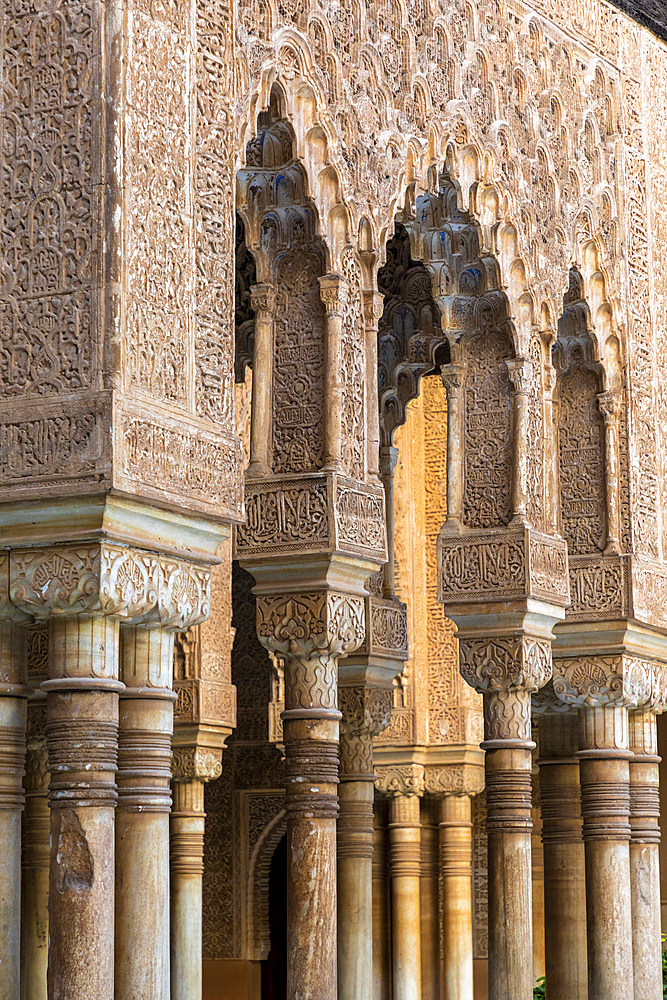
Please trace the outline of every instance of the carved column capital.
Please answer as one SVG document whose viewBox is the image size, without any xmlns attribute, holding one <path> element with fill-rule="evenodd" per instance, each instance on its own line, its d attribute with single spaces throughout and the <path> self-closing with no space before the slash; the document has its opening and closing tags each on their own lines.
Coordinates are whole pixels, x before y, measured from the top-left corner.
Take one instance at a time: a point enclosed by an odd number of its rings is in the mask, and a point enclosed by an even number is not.
<svg viewBox="0 0 667 1000">
<path fill-rule="evenodd" d="M 620 405 L 617 395 L 610 391 L 605 391 L 597 395 L 599 409 L 604 419 L 605 423 L 609 423 L 616 420 L 619 415 Z"/>
<path fill-rule="evenodd" d="M 663 666 L 655 661 L 624 654 L 605 656 L 580 656 L 563 658 L 559 657 L 554 658 L 553 689 L 559 700 L 565 704 L 587 707 L 611 706 L 629 708 L 645 707 L 658 703 L 661 696 L 661 683 L 665 672 Z"/>
<path fill-rule="evenodd" d="M 398 460 L 398 448 L 391 446 L 383 446 L 380 450 L 380 474 L 383 479 L 387 477 L 393 476 Z"/>
<path fill-rule="evenodd" d="M 452 363 L 443 365 L 440 369 L 442 381 L 447 394 L 448 403 L 450 399 L 450 394 L 458 397 L 463 388 L 465 373 L 465 365 Z"/>
<path fill-rule="evenodd" d="M 152 621 L 165 627 L 182 629 L 205 619 L 210 611 L 210 571 L 207 567 L 144 550 L 104 542 L 11 550 L 9 558 L 9 597 L 13 605 L 26 613 L 41 617 L 66 614 L 97 613 L 130 621 Z"/>
<path fill-rule="evenodd" d="M 506 360 L 506 365 L 510 381 L 513 389 L 516 394 L 527 395 L 530 393 L 531 385 L 534 373 L 533 363 L 526 359 Z"/>
<path fill-rule="evenodd" d="M 172 780 L 177 782 L 194 780 L 206 782 L 219 778 L 222 772 L 222 746 L 218 749 L 193 745 L 194 746 L 178 746 L 173 748 L 172 767 Z"/>
<path fill-rule="evenodd" d="M 459 638 L 461 674 L 468 684 L 482 693 L 508 691 L 520 689 L 530 693 L 537 691 L 545 685 L 552 675 L 551 641 L 547 639 L 517 633 L 510 636 Z"/>
<path fill-rule="evenodd" d="M 338 694 L 339 707 L 342 716 L 340 726 L 340 771 L 341 781 L 367 779 L 373 781 L 373 738 L 386 729 L 390 720 L 392 704 L 392 689 L 358 685 L 340 687 Z"/>
<path fill-rule="evenodd" d="M 376 768 L 376 787 L 379 792 L 391 796 L 414 796 L 421 797 L 425 791 L 425 770 L 423 765 L 419 764 L 407 763 L 408 764 L 380 765 Z"/>
<path fill-rule="evenodd" d="M 271 284 L 261 283 L 250 286 L 250 296 L 251 306 L 255 314 L 261 318 L 266 317 L 271 317 L 275 314 L 276 300 L 276 290 Z"/>
<path fill-rule="evenodd" d="M 361 646 L 365 637 L 365 607 L 363 598 L 331 590 L 279 595 L 260 595 L 257 599 L 257 630 L 260 641 L 271 652 L 296 660 L 310 661 L 322 657 L 333 657 L 352 652 Z"/>
<path fill-rule="evenodd" d="M 326 311 L 328 319 L 340 316 L 343 308 L 347 302 L 348 294 L 347 284 L 340 274 L 330 273 L 319 277 L 320 291 L 320 296 Z"/>
</svg>

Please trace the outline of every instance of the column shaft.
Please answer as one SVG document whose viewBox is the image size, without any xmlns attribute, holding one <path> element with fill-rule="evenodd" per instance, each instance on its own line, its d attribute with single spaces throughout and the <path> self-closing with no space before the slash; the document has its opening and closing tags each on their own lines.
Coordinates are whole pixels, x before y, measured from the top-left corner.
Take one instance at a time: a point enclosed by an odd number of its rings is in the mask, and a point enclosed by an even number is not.
<svg viewBox="0 0 667 1000">
<path fill-rule="evenodd" d="M 272 450 L 271 436 L 272 430 L 272 389 L 274 324 L 275 292 L 269 285 L 256 285 L 251 288 L 251 303 L 255 313 L 254 330 L 252 401 L 251 418 L 250 463 L 247 473 L 252 476 L 266 476 L 271 472 L 270 458 Z"/>
<path fill-rule="evenodd" d="M 531 845 L 531 781 L 533 744 L 530 740 L 530 694 L 522 689 L 513 691 L 484 694 L 486 742 L 482 745 L 486 751 L 485 761 L 487 806 L 489 901 L 489 1000 L 532 1000 L 533 988 Z M 495 733 L 505 729 L 507 720 L 521 719 L 521 726 L 514 724 L 512 729 L 528 737 L 517 739 L 495 739 Z"/>
<path fill-rule="evenodd" d="M 626 708 L 603 705 L 581 709 L 582 749 L 579 755 L 586 876 L 588 949 L 588 1000 L 626 1000 L 633 995 L 632 935 L 629 844 L 630 838 L 629 805 L 628 721 Z"/>
<path fill-rule="evenodd" d="M 21 851 L 21 815 L 24 805 L 23 777 L 25 760 L 26 698 L 28 691 L 20 685 L 24 669 L 24 635 L 21 626 L 8 622 L 0 622 L 0 996 L 9 1000 L 18 1000 L 20 977 Z"/>
<path fill-rule="evenodd" d="M 114 1000 L 114 841 L 118 739 L 118 693 L 122 686 L 118 681 L 118 622 L 92 613 L 51 618 L 49 641 L 50 679 L 42 685 L 47 692 L 47 738 L 50 779 L 50 842 L 48 1000 Z"/>
<path fill-rule="evenodd" d="M 122 1000 L 149 997 L 153 1000 L 169 1000 L 169 813 L 171 805 L 171 736 L 173 728 L 173 694 L 170 690 L 173 654 L 173 632 L 162 629 L 123 625 L 121 629 L 122 674 L 126 687 L 120 698 L 120 716 L 118 774 L 118 806 L 116 818 L 116 872 L 115 999 Z"/>
<path fill-rule="evenodd" d="M 652 712 L 637 711 L 630 714 L 630 749 L 635 753 L 629 764 L 631 841 L 630 846 L 630 873 L 632 920 L 634 993 L 635 1000 L 663 1000 L 662 972 L 659 847 L 660 843 L 659 808 L 659 785 L 656 717 Z"/>
<path fill-rule="evenodd" d="M 544 866 L 546 973 L 550 1000 L 587 1000 L 585 859 L 582 832 L 579 773 L 579 763 L 574 755 L 578 747 L 578 726 L 575 712 L 540 717 L 540 737 L 543 756 L 540 762 L 540 788 Z"/>
<path fill-rule="evenodd" d="M 189 1000 L 202 997 L 202 892 L 205 815 L 204 808 L 204 781 L 194 780 L 173 782 L 174 805 L 171 817 L 171 993 L 171 1000 Z"/>
<path fill-rule="evenodd" d="M 373 775 L 364 780 L 341 781 L 339 792 L 340 810 L 338 827 L 338 1000 L 355 1000 L 359 997 L 371 997 L 373 976 L 372 936 L 372 863 L 373 841 Z"/>
<path fill-rule="evenodd" d="M 320 683 L 319 674 L 323 667 L 320 661 L 299 660 L 288 656 L 286 660 L 286 709 L 283 714 L 285 753 L 287 831 L 287 1000 L 334 1000 L 337 996 L 337 906 L 336 839 L 338 764 L 339 711 L 325 707 L 306 709 L 296 708 L 290 695 L 309 684 L 313 688 Z M 337 670 L 325 671 L 335 685 Z M 335 702 L 335 688 L 326 700 Z"/>
<path fill-rule="evenodd" d="M 21 1000 L 46 1000 L 47 991 L 49 863 L 49 835 L 48 776 L 46 754 L 46 701 L 31 701 L 28 705 L 28 735 L 26 759 L 26 807 L 24 815 L 22 861 L 21 913 Z"/>
<path fill-rule="evenodd" d="M 470 797 L 466 795 L 455 796 L 449 795 L 440 799 L 440 869 L 442 884 L 442 947 L 443 957 L 442 976 L 444 1000 L 470 1000 L 473 995 L 473 925 L 472 902 L 472 822 Z"/>
<path fill-rule="evenodd" d="M 531 817 L 532 821 L 531 852 L 533 932 L 533 980 L 536 981 L 545 976 L 545 904 L 544 861 L 542 839 L 542 824 L 538 777 L 534 770 L 532 782 L 532 802 Z"/>
<path fill-rule="evenodd" d="M 418 796 L 397 794 L 391 798 L 389 827 L 392 918 L 392 944 L 393 1000 L 421 1000 L 421 937 L 420 914 L 420 801 Z"/>
<path fill-rule="evenodd" d="M 421 805 L 421 861 L 420 884 L 420 906 L 422 987 L 421 1000 L 440 1000 L 440 939 L 439 898 L 439 840 L 437 818 L 437 801 L 431 798 L 423 798 Z"/>
<path fill-rule="evenodd" d="M 372 996 L 373 1000 L 391 1000 L 391 908 L 389 890 L 387 833 L 385 819 L 384 799 L 375 799 L 372 869 L 373 937 L 373 981 Z"/>
</svg>

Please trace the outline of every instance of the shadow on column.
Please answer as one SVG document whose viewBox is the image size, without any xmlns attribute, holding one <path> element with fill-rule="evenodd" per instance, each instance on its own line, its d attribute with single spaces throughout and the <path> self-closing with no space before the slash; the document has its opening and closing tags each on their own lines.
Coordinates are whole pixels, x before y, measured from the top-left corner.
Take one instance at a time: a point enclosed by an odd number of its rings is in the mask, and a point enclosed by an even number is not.
<svg viewBox="0 0 667 1000">
<path fill-rule="evenodd" d="M 287 915 L 286 910 L 287 888 L 287 836 L 283 836 L 277 846 L 271 862 L 269 878 L 269 921 L 271 945 L 268 958 L 262 962 L 261 993 L 262 1000 L 286 1000 L 287 964 Z"/>
</svg>

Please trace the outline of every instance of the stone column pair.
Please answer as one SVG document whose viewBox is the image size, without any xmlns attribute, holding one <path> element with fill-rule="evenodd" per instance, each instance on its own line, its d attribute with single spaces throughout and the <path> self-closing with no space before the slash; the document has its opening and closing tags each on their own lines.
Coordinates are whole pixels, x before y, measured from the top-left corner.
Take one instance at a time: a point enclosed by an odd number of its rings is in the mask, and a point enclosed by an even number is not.
<svg viewBox="0 0 667 1000">
<path fill-rule="evenodd" d="M 167 999 L 169 992 L 168 908 L 168 818 L 170 802 L 172 630 L 201 619 L 208 611 L 209 575 L 207 568 L 127 547 L 104 543 L 12 551 L 8 591 L 14 606 L 49 620 L 49 677 L 41 686 L 46 695 L 46 740 L 48 753 L 51 855 L 50 859 L 48 995 L 97 1000 L 128 1000 L 143 993 Z"/>
<path fill-rule="evenodd" d="M 561 702 L 579 708 L 579 758 L 585 859 L 588 954 L 588 1000 L 621 1000 L 629 996 L 658 1000 L 662 991 L 660 929 L 659 845 L 657 763 L 654 712 L 662 705 L 664 665 L 631 655 L 621 654 L 606 656 L 581 656 L 555 659 L 554 689 Z"/>
</svg>

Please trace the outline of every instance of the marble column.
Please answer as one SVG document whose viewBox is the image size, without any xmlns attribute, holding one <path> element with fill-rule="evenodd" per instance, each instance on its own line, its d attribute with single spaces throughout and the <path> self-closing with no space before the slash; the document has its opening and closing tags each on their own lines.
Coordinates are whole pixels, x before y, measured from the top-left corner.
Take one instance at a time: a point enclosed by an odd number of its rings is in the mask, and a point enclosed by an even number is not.
<svg viewBox="0 0 667 1000">
<path fill-rule="evenodd" d="M 472 827 L 471 800 L 469 795 L 444 795 L 439 802 L 440 870 L 442 885 L 442 941 L 443 961 L 442 968 L 443 1000 L 470 1000 L 473 995 L 473 923 L 472 900 Z"/>
<path fill-rule="evenodd" d="M 389 888 L 389 867 L 387 822 L 386 818 L 387 802 L 384 797 L 375 797 L 372 870 L 373 938 L 372 960 L 373 964 L 373 977 L 372 1000 L 391 1000 L 391 908 Z"/>
<path fill-rule="evenodd" d="M 544 637 L 521 635 L 480 638 L 460 637 L 461 672 L 465 680 L 484 694 L 484 735 L 488 842 L 489 918 L 489 1000 L 532 1000 L 533 978 L 531 843 L 531 804 L 532 754 L 535 744 L 531 738 L 531 694 L 548 682 L 552 670 L 550 640 Z"/>
<path fill-rule="evenodd" d="M 585 862 L 581 814 L 578 752 L 579 746 L 578 714 L 572 710 L 540 715 L 540 788 L 544 866 L 545 920 L 546 955 L 545 964 L 550 1000 L 587 1000 L 587 976 Z"/>
<path fill-rule="evenodd" d="M 251 287 L 251 303 L 254 314 L 253 375 L 250 444 L 250 462 L 247 474 L 251 477 L 268 475 L 270 470 L 272 413 L 272 389 L 274 334 L 274 322 L 276 299 L 275 290 L 268 284 L 258 284 Z"/>
<path fill-rule="evenodd" d="M 588 959 L 588 1000 L 626 1000 L 633 995 L 632 933 L 629 842 L 630 835 L 629 761 L 631 754 L 628 744 L 628 710 L 613 703 L 583 707 L 580 714 L 581 729 L 580 776 L 586 871 Z"/>
<path fill-rule="evenodd" d="M 324 401 L 324 469 L 330 471 L 342 471 L 342 441 L 343 383 L 340 377 L 342 362 L 342 334 L 343 310 L 347 300 L 347 285 L 340 275 L 331 272 L 319 278 L 321 299 L 326 309 L 326 347 Z"/>
<path fill-rule="evenodd" d="M 174 752 L 173 777 L 173 806 L 170 823 L 171 897 L 171 1000 L 189 1000 L 193 997 L 200 998 L 202 990 L 202 896 L 204 861 L 204 841 L 205 825 L 204 794 L 205 782 L 221 776 L 221 750 L 193 746 L 176 748 Z"/>
<path fill-rule="evenodd" d="M 513 521 L 525 524 L 527 513 L 528 470 L 531 456 L 528 444 L 528 403 L 533 375 L 533 362 L 523 359 L 517 359 L 506 362 L 509 377 L 513 391 L 514 425 L 513 429 L 514 453 L 512 496 Z"/>
<path fill-rule="evenodd" d="M 47 739 L 50 780 L 50 843 L 48 996 L 71 1000 L 114 1000 L 114 907 L 116 775 L 118 750 L 118 696 L 123 687 L 118 678 L 119 621 L 92 612 L 73 615 L 54 615 L 50 620 L 49 644 L 50 678 L 41 686 L 47 693 Z"/>
<path fill-rule="evenodd" d="M 271 651 L 285 658 L 285 708 L 282 714 L 285 752 L 287 841 L 287 1000 L 337 1000 L 337 905 L 336 822 L 338 815 L 338 776 L 339 724 L 341 716 L 337 706 L 338 656 L 358 648 L 365 638 L 364 598 L 333 591 L 316 591 L 279 596 L 257 595 L 257 628 L 259 640 Z"/>
<path fill-rule="evenodd" d="M 115 1000 L 134 1000 L 138 997 L 149 997 L 153 1000 L 169 1000 L 169 814 L 171 806 L 171 745 L 174 694 L 172 690 L 173 651 L 173 631 L 158 627 L 123 625 L 121 629 L 121 674 L 125 688 L 120 697 L 120 718 L 117 784 L 116 849 Z"/>
<path fill-rule="evenodd" d="M 26 701 L 30 692 L 25 683 L 25 635 L 21 625 L 9 620 L 0 618 L 0 996 L 5 1000 L 19 1000 L 20 990 L 21 911 L 21 816 L 24 806 L 23 781 L 26 745 Z"/>
<path fill-rule="evenodd" d="M 421 934 L 420 911 L 420 863 L 421 859 L 420 794 L 407 794 L 398 792 L 392 795 L 389 805 L 389 831 L 390 871 L 392 918 L 392 966 L 393 1000 L 421 1000 Z"/>
<path fill-rule="evenodd" d="M 31 699 L 28 705 L 26 768 L 25 786 L 26 796 L 23 831 L 21 903 L 21 1000 L 47 1000 L 49 864 L 49 836 L 48 777 L 46 738 L 46 699 Z"/>
<path fill-rule="evenodd" d="M 441 366 L 442 381 L 446 391 L 447 399 L 447 513 L 446 530 L 459 530 L 461 522 L 463 501 L 463 441 L 464 437 L 463 418 L 463 389 L 465 370 L 462 364 L 450 364 Z"/>
<path fill-rule="evenodd" d="M 340 771 L 337 855 L 338 871 L 338 1000 L 356 1000 L 360 997 L 371 997 L 373 988 L 373 914 L 372 881 L 374 781 L 373 766 L 373 737 L 387 727 L 391 710 L 392 690 L 358 686 L 346 686 L 339 689 L 339 702 L 342 715 L 340 737 Z"/>
<path fill-rule="evenodd" d="M 545 976 L 545 905 L 544 862 L 542 838 L 542 825 L 539 775 L 535 765 L 532 776 L 532 800 L 531 817 L 532 823 L 531 846 L 532 902 L 533 920 L 532 924 L 533 932 L 533 976 L 534 982 Z"/>
<path fill-rule="evenodd" d="M 440 1000 L 441 993 L 440 980 L 440 951 L 439 852 L 438 803 L 434 796 L 425 796 L 421 802 L 421 835 L 420 850 L 421 856 L 420 889 L 421 967 L 421 1000 Z"/>
<path fill-rule="evenodd" d="M 630 791 L 630 881 L 631 891 L 634 994 L 635 1000 L 662 1000 L 663 993 L 662 972 L 659 847 L 660 843 L 659 806 L 659 786 L 656 714 L 650 711 L 637 710 L 630 713 L 630 748 L 634 755 L 629 763 Z"/>
</svg>

